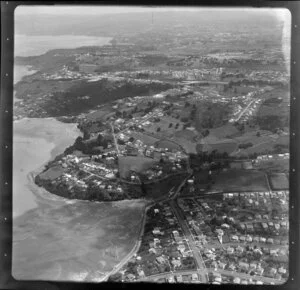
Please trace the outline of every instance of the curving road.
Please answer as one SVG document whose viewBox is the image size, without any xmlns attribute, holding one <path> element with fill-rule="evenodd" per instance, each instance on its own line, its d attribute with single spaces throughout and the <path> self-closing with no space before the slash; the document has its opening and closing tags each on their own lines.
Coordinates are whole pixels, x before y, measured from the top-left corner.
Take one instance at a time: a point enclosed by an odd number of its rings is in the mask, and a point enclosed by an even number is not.
<svg viewBox="0 0 300 290">
<path fill-rule="evenodd" d="M 128 255 L 119 262 L 116 266 L 114 266 L 113 270 L 106 274 L 106 275 L 103 279 L 103 280 L 107 280 L 109 276 L 116 273 L 121 270 L 121 269 L 125 264 L 129 262 L 129 261 L 138 251 L 140 247 L 141 243 L 141 239 L 144 233 L 145 224 L 146 220 L 146 214 L 149 208 L 153 205 L 159 202 L 163 202 L 170 199 L 167 194 L 164 196 L 156 199 L 147 205 L 144 212 L 143 217 L 142 225 L 141 226 L 138 240 Z M 174 195 L 173 196 L 174 199 L 180 191 L 182 187 L 185 184 L 186 180 L 192 175 L 188 175 L 182 182 L 178 187 Z"/>
<path fill-rule="evenodd" d="M 208 273 L 212 273 L 216 275 L 221 275 L 219 274 L 226 276 L 239 277 L 240 279 L 249 280 L 249 279 L 261 281 L 265 283 L 271 284 L 272 283 L 277 284 L 281 284 L 285 282 L 285 280 L 279 280 L 267 277 L 261 276 L 252 276 L 248 274 L 244 273 L 235 272 L 235 271 L 222 270 L 220 269 L 216 271 L 213 269 L 205 269 L 203 274 L 207 277 Z M 184 270 L 180 271 L 177 271 L 172 273 L 168 272 L 169 273 L 163 273 L 149 276 L 136 280 L 139 281 L 154 281 L 163 278 L 167 278 L 171 276 L 178 275 L 184 275 L 196 273 L 199 273 L 199 271 L 193 270 L 188 270 L 182 271 Z M 201 283 L 208 283 L 208 280 L 205 282 L 201 279 Z"/>
</svg>

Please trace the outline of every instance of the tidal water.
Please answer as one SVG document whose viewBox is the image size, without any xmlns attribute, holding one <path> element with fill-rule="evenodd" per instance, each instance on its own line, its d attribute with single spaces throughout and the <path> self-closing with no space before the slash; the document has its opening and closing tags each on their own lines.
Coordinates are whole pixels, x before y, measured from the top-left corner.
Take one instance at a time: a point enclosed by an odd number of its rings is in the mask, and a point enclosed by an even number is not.
<svg viewBox="0 0 300 290">
<path fill-rule="evenodd" d="M 114 202 L 108 203 L 73 200 L 66 199 L 50 193 L 34 184 L 34 177 L 50 159 L 63 152 L 66 147 L 72 144 L 77 137 L 81 134 L 77 128 L 76 124 L 63 123 L 51 118 L 25 118 L 14 122 L 13 127 L 13 240 L 12 263 L 12 275 L 17 280 L 77 281 L 101 282 L 113 268 L 117 264 L 132 250 L 138 237 L 145 205 L 144 200 Z M 14 83 L 18 82 L 24 75 L 32 73 L 27 67 L 15 67 Z"/>
</svg>

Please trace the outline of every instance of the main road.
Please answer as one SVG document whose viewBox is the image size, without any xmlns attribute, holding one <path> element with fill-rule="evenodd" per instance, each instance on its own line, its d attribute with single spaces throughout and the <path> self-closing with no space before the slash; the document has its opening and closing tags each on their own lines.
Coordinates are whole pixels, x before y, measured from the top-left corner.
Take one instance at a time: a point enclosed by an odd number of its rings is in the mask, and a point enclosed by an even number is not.
<svg viewBox="0 0 300 290">
<path fill-rule="evenodd" d="M 138 239 L 130 253 L 125 256 L 117 265 L 115 265 L 113 269 L 108 273 L 106 275 L 103 279 L 103 281 L 108 279 L 109 276 L 116 273 L 121 270 L 122 267 L 137 253 L 139 249 L 141 244 L 141 240 L 144 233 L 145 224 L 146 220 L 146 214 L 148 209 L 153 205 L 159 202 L 163 202 L 167 200 L 169 200 L 169 196 L 166 194 L 165 196 L 156 199 L 147 205 L 144 211 L 142 223 Z M 177 196 L 177 195 L 180 191 L 182 187 L 190 176 L 189 174 L 182 182 L 178 187 L 173 197 Z"/>
<path fill-rule="evenodd" d="M 272 284 L 272 283 L 277 284 L 281 284 L 285 282 L 285 280 L 280 280 L 268 277 L 251 275 L 244 273 L 233 271 L 224 270 L 218 269 L 217 271 L 213 269 L 205 269 L 203 273 L 204 273 L 207 278 L 208 273 L 211 273 L 215 275 L 220 275 L 220 274 L 225 276 L 238 277 L 241 279 L 248 280 L 252 279 L 253 280 L 261 281 L 265 283 Z M 154 281 L 163 278 L 167 278 L 171 276 L 178 275 L 184 275 L 196 273 L 199 273 L 199 271 L 193 270 L 184 270 L 186 271 L 181 270 L 183 271 L 172 272 L 174 273 L 167 272 L 169 273 L 163 273 L 149 276 L 138 279 L 138 281 Z M 208 281 L 206 282 L 202 280 L 199 282 L 204 283 L 208 283 Z"/>
<path fill-rule="evenodd" d="M 185 236 L 188 240 L 190 248 L 191 248 L 192 252 L 197 264 L 197 270 L 201 277 L 201 281 L 205 282 L 209 282 L 207 280 L 206 271 L 206 267 L 201 254 L 194 241 L 191 233 L 185 221 L 185 219 L 175 200 L 173 198 L 170 202 L 170 204 L 177 219 L 183 231 Z"/>
</svg>

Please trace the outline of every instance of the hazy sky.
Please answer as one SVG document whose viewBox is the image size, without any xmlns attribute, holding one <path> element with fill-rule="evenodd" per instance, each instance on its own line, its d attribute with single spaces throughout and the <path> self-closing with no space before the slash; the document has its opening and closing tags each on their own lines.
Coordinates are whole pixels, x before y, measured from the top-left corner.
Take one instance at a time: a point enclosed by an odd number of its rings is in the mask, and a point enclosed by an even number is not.
<svg viewBox="0 0 300 290">
<path fill-rule="evenodd" d="M 66 14 L 71 15 L 96 15 L 103 14 L 126 13 L 134 12 L 165 11 L 181 11 L 214 10 L 219 9 L 223 11 L 230 11 L 234 10 L 247 11 L 256 11 L 259 13 L 275 13 L 279 18 L 284 19 L 289 16 L 289 11 L 286 9 L 278 8 L 274 9 L 266 8 L 216 8 L 207 7 L 209 8 L 201 7 L 181 7 L 175 6 L 171 7 L 163 6 L 159 7 L 155 6 L 95 6 L 92 5 L 88 6 L 82 6 L 50 5 L 28 6 L 22 5 L 17 7 L 15 12 L 17 17 L 19 15 L 37 14 L 60 15 Z"/>
</svg>

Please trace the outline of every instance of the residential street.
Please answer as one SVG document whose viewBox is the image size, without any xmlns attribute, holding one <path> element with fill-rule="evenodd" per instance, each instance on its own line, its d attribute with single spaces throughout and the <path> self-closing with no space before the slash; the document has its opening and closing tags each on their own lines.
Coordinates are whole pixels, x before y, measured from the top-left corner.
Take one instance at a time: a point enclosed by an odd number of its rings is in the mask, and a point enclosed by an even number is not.
<svg viewBox="0 0 300 290">
<path fill-rule="evenodd" d="M 199 273 L 201 277 L 201 281 L 206 282 L 207 282 L 207 278 L 205 274 L 205 272 L 206 268 L 203 260 L 198 248 L 197 247 L 189 230 L 187 226 L 183 215 L 174 199 L 170 201 L 170 204 L 176 217 L 179 222 L 182 229 L 185 235 L 189 242 L 190 247 L 192 251 L 197 264 L 198 273 Z"/>
</svg>

